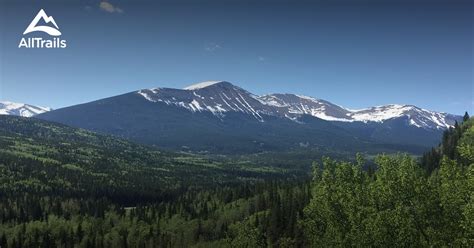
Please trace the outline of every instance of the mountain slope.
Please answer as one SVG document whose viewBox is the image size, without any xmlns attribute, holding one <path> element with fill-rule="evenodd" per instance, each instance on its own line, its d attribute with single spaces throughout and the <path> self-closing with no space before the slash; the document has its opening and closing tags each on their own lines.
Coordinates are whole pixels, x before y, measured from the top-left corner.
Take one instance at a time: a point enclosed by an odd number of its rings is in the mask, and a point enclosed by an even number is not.
<svg viewBox="0 0 474 248">
<path fill-rule="evenodd" d="M 51 108 L 37 106 L 26 104 L 20 103 L 16 103 L 5 101 L 0 101 L 0 115 L 12 115 L 26 117 L 31 117 L 38 114 L 44 113 L 48 111 L 51 111 Z"/>
<path fill-rule="evenodd" d="M 88 103 L 73 106 L 38 115 L 37 118 L 63 123 L 71 126 L 84 128 L 166 148 L 219 153 L 250 153 L 266 151 L 282 151 L 305 148 L 324 150 L 355 151 L 365 150 L 369 147 L 383 147 L 387 144 L 424 146 L 429 147 L 440 138 L 442 127 L 435 122 L 427 122 L 432 117 L 425 117 L 426 112 L 405 108 L 385 119 L 376 113 L 386 111 L 378 108 L 368 113 L 352 111 L 323 100 L 289 94 L 275 94 L 263 96 L 257 96 L 226 81 L 212 81 L 190 86 L 183 89 L 158 88 L 146 89 Z M 367 121 L 369 113 L 377 119 L 373 121 Z M 423 127 L 415 126 L 422 121 L 428 125 Z M 354 118 L 362 120 L 357 122 Z"/>
<path fill-rule="evenodd" d="M 354 121 L 361 121 L 365 122 L 370 121 L 382 122 L 390 119 L 404 117 L 408 118 L 408 125 L 410 125 L 426 129 L 445 129 L 454 125 L 456 121 L 460 121 L 461 117 L 445 113 L 440 113 L 423 109 L 412 105 L 403 105 L 391 104 L 389 105 L 379 106 L 361 110 L 351 112 L 349 115 Z"/>
<path fill-rule="evenodd" d="M 327 101 L 311 97 L 291 94 L 273 94 L 257 96 L 241 88 L 224 81 L 208 81 L 189 86 L 182 90 L 178 89 L 160 88 L 148 89 L 137 91 L 146 99 L 153 102 L 161 102 L 171 105 L 182 107 L 193 112 L 210 112 L 217 116 L 222 117 L 228 112 L 241 112 L 252 116 L 259 121 L 264 121 L 262 115 L 268 115 L 287 118 L 295 120 L 303 115 L 308 115 L 329 121 L 362 122 L 383 122 L 387 120 L 406 116 L 410 119 L 408 125 L 429 129 L 445 129 L 453 125 L 460 117 L 444 113 L 440 113 L 423 109 L 410 105 L 402 105 L 392 104 L 359 110 L 350 110 Z"/>
<path fill-rule="evenodd" d="M 147 90 L 141 90 L 137 92 L 150 102 L 159 102 L 184 108 L 192 112 L 209 112 L 218 117 L 222 117 L 229 112 L 243 113 L 253 117 L 259 121 L 264 121 L 262 115 L 271 113 L 271 108 L 266 106 L 256 99 L 258 98 L 240 87 L 235 86 L 230 83 L 222 81 L 216 81 L 214 82 L 205 82 L 190 86 L 182 90 L 178 89 L 158 88 Z"/>
<path fill-rule="evenodd" d="M 118 136 L 149 144 L 172 149 L 189 149 L 195 151 L 209 151 L 219 153 L 250 153 L 262 151 L 286 150 L 290 147 L 299 147 L 301 143 L 309 143 L 322 148 L 350 147 L 351 144 L 355 145 L 360 143 L 355 137 L 327 121 L 316 119 L 310 124 L 297 123 L 291 120 L 261 115 L 266 121 L 262 122 L 253 115 L 249 114 L 250 110 L 241 110 L 249 112 L 226 112 L 226 115 L 217 117 L 210 112 L 197 110 L 194 112 L 184 108 L 160 102 L 148 101 L 139 94 L 135 92 L 80 105 L 73 106 L 38 116 L 40 118 L 63 123 L 69 125 Z"/>
<path fill-rule="evenodd" d="M 6 187 L 0 186 L 0 193 L 3 195 L 20 191 L 25 191 L 37 194 L 60 192 L 64 195 L 88 195 L 103 194 L 111 196 L 125 192 L 131 201 L 134 197 L 149 197 L 138 193 L 145 189 L 157 196 L 167 190 L 175 190 L 183 186 L 201 186 L 213 184 L 226 184 L 235 183 L 241 180 L 249 181 L 258 180 L 268 177 L 280 177 L 292 172 L 287 170 L 243 163 L 229 163 L 223 160 L 217 161 L 202 157 L 166 152 L 113 137 L 31 118 L 25 118 L 13 116 L 0 116 L 0 171 L 3 179 L 2 184 L 10 186 Z M 126 202 L 126 198 L 117 200 Z"/>
<path fill-rule="evenodd" d="M 427 129 L 445 129 L 454 125 L 455 121 L 460 120 L 460 116 L 451 115 L 446 113 L 440 113 L 423 109 L 412 105 L 404 105 L 392 104 L 374 107 L 358 110 L 350 110 L 327 101 L 310 97 L 290 94 L 271 94 L 258 97 L 264 102 L 279 109 L 283 109 L 285 116 L 291 116 L 295 118 L 299 115 L 306 114 L 326 120 L 331 121 L 356 122 L 384 122 L 394 118 L 407 117 L 409 121 L 407 124 L 417 127 Z"/>
</svg>

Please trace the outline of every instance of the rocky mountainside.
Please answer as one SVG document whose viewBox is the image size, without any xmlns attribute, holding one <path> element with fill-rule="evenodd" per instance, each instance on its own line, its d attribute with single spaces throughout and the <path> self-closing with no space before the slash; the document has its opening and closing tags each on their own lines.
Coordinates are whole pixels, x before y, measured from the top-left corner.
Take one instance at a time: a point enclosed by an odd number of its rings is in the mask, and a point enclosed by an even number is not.
<svg viewBox="0 0 474 248">
<path fill-rule="evenodd" d="M 150 102 L 159 102 L 184 108 L 194 112 L 208 111 L 219 117 L 223 116 L 228 112 L 241 112 L 252 116 L 259 121 L 265 121 L 263 115 L 282 117 L 296 120 L 303 115 L 310 115 L 328 121 L 340 121 L 351 122 L 355 121 L 368 122 L 383 122 L 393 118 L 408 117 L 409 125 L 429 129 L 445 129 L 453 125 L 460 116 L 426 110 L 412 105 L 403 105 L 393 104 L 368 108 L 360 110 L 351 110 L 321 99 L 293 94 L 272 94 L 260 96 L 255 95 L 226 81 L 208 81 L 189 86 L 182 90 L 178 89 L 158 88 L 141 90 L 137 92 Z"/>
<path fill-rule="evenodd" d="M 303 148 L 330 151 L 341 151 L 390 150 L 419 152 L 426 148 L 437 144 L 444 129 L 452 125 L 460 117 L 426 110 L 410 105 L 388 105 L 359 110 L 351 110 L 326 101 L 310 97 L 291 94 L 275 94 L 259 96 L 226 81 L 210 81 L 189 86 L 184 89 L 160 88 L 146 89 L 52 111 L 35 116 L 47 120 L 131 139 L 135 141 L 177 150 L 185 150 L 221 153 L 247 153 L 267 151 L 281 151 Z"/>
</svg>

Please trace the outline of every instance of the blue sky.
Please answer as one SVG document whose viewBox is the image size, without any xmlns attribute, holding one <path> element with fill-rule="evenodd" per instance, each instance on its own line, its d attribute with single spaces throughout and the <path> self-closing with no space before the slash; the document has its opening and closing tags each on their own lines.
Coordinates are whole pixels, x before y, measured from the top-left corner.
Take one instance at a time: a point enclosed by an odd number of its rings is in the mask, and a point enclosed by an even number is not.
<svg viewBox="0 0 474 248">
<path fill-rule="evenodd" d="M 256 94 L 275 93 L 297 93 L 324 99 L 352 109 L 392 103 L 411 104 L 432 110 L 461 114 L 467 111 L 473 112 L 473 28 L 472 3 L 468 1 L 383 0 L 373 1 L 340 0 L 328 1 L 154 1 L 46 1 L 0 0 L 0 99 L 59 108 L 145 88 L 158 87 L 182 88 L 192 83 L 209 80 L 227 80 Z M 54 18 L 68 44 L 67 49 L 19 49 L 18 44 L 25 29 L 41 8 Z"/>
</svg>

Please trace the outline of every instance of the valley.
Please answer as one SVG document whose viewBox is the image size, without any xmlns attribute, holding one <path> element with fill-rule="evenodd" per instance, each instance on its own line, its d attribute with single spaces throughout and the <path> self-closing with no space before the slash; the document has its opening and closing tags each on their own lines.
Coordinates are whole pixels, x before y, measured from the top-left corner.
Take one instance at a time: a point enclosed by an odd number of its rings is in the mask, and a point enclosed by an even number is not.
<svg viewBox="0 0 474 248">
<path fill-rule="evenodd" d="M 260 1 L 216 0 L 65 0 L 0 0 L 0 248 L 413 248 L 474 248 L 474 124 L 473 31 L 473 0 L 408 1 L 386 0 L 315 1 L 297 0 Z"/>
<path fill-rule="evenodd" d="M 471 217 L 472 187 L 473 120 L 467 114 L 463 117 L 425 110 L 411 105 L 388 105 L 359 110 L 350 110 L 320 99 L 290 94 L 275 94 L 257 96 L 228 82 L 217 81 L 200 83 L 183 89 L 158 88 L 134 92 L 55 110 L 4 101 L 0 125 L 0 247 L 327 247 L 346 247 L 350 245 L 386 247 L 393 243 L 423 247 L 470 244 L 472 231 L 468 221 Z M 399 233 L 387 235 L 389 229 Z M 368 235 L 363 229 L 373 230 Z"/>
<path fill-rule="evenodd" d="M 0 246 L 5 247 L 312 247 L 375 244 L 379 247 L 386 247 L 393 243 L 429 247 L 435 244 L 469 246 L 473 229 L 469 224 L 472 214 L 472 170 L 474 137 L 473 120 L 464 119 L 464 123 L 446 131 L 441 146 L 424 155 L 421 160 L 405 155 L 383 155 L 367 158 L 360 154 L 345 162 L 327 157 L 316 159 L 310 167 L 305 160 L 312 161 L 305 153 L 285 154 L 259 154 L 231 157 L 219 155 L 207 156 L 165 151 L 114 137 L 37 119 L 12 116 L 0 116 Z M 360 228 L 375 230 L 377 236 L 358 232 Z M 437 172 L 429 174 L 425 170 Z"/>
</svg>

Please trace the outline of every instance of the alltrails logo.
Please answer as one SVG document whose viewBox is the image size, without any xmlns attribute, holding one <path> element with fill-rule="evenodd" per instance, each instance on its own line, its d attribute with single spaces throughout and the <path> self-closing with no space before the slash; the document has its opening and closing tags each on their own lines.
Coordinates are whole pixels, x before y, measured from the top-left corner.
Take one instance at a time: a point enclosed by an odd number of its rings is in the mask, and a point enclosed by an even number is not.
<svg viewBox="0 0 474 248">
<path fill-rule="evenodd" d="M 48 16 L 42 8 L 36 16 L 29 25 L 24 32 L 23 35 L 25 35 L 29 33 L 38 31 L 46 33 L 51 36 L 59 36 L 51 39 L 44 39 L 41 37 L 36 37 L 22 38 L 18 46 L 20 48 L 67 48 L 66 40 L 63 40 L 59 37 L 61 33 L 57 24 L 52 16 Z M 43 20 L 44 23 L 47 24 L 51 23 L 54 27 L 52 26 L 38 25 L 39 20 Z"/>
</svg>

